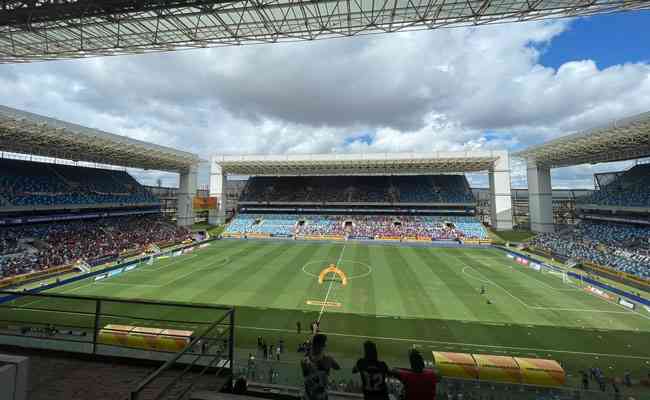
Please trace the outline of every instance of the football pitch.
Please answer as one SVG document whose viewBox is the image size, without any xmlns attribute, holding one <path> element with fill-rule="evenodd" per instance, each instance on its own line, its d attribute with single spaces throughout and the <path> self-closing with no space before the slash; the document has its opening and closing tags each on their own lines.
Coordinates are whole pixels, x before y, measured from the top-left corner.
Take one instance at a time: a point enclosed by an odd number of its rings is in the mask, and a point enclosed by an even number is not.
<svg viewBox="0 0 650 400">
<path fill-rule="evenodd" d="M 270 344 L 282 339 L 289 350 L 283 358 L 288 362 L 301 356 L 293 350 L 307 337 L 310 322 L 320 318 L 322 331 L 329 335 L 329 350 L 349 365 L 362 353 L 361 343 L 369 337 L 377 343 L 382 357 L 395 366 L 407 365 L 407 351 L 414 346 L 429 354 L 432 350 L 550 358 L 561 361 L 570 374 L 575 375 L 579 369 L 595 366 L 620 375 L 626 369 L 644 377 L 650 367 L 650 314 L 644 310 L 632 311 L 586 292 L 575 282 L 566 282 L 562 276 L 540 272 L 513 262 L 504 252 L 494 248 L 466 248 L 412 247 L 388 244 L 231 240 L 220 240 L 186 255 L 157 260 L 151 266 L 144 263 L 136 269 L 97 281 L 91 278 L 62 286 L 49 292 L 72 295 L 229 305 L 236 306 L 236 338 L 237 358 L 242 359 L 255 350 L 257 337 L 262 336 Z M 330 274 L 319 284 L 319 273 L 332 263 L 343 271 L 349 281 L 344 285 L 339 277 Z M 30 300 L 30 307 L 53 300 Z M 302 325 L 302 333 L 297 333 L 296 322 Z M 46 308 L 55 309 L 54 303 Z"/>
</svg>

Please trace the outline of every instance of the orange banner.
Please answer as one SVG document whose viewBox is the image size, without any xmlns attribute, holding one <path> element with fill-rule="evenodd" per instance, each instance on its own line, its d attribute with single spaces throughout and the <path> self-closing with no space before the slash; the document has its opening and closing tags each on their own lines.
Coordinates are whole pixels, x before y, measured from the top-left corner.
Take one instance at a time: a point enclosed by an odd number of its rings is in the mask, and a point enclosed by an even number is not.
<svg viewBox="0 0 650 400">
<path fill-rule="evenodd" d="M 216 197 L 194 197 L 193 201 L 193 205 L 194 209 L 217 209 L 218 205 L 218 202 Z"/>
</svg>

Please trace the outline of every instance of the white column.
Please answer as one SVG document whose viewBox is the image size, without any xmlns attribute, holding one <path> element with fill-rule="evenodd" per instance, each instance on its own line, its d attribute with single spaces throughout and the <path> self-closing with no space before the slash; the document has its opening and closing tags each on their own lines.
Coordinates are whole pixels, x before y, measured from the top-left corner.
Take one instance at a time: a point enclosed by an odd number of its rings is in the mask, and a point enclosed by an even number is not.
<svg viewBox="0 0 650 400">
<path fill-rule="evenodd" d="M 196 195 L 197 187 L 197 165 L 192 165 L 187 170 L 180 173 L 177 207 L 177 225 L 189 227 L 193 225 L 194 221 L 193 200 Z"/>
<path fill-rule="evenodd" d="M 509 152 L 498 152 L 499 156 L 489 173 L 489 179 L 491 199 L 491 222 L 494 229 L 499 230 L 511 230 L 513 225 L 512 210 L 511 188 L 510 165 Z"/>
<path fill-rule="evenodd" d="M 538 165 L 533 161 L 527 160 L 527 176 L 529 200 L 529 217 L 531 230 L 535 232 L 554 232 L 554 226 L 552 204 L 552 192 L 550 168 Z"/>
<path fill-rule="evenodd" d="M 210 179 L 210 197 L 216 197 L 217 199 L 218 205 L 216 210 L 209 210 L 209 218 L 208 222 L 212 225 L 217 225 L 225 223 L 226 206 L 227 208 L 226 199 L 226 193 L 227 175 L 223 173 L 222 167 L 214 159 L 211 160 Z"/>
</svg>

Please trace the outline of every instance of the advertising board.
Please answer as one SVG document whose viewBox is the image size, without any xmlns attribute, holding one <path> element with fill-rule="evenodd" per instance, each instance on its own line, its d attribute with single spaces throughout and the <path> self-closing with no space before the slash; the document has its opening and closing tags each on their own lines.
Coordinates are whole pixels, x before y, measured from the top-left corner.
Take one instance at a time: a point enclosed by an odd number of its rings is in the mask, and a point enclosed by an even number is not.
<svg viewBox="0 0 650 400">
<path fill-rule="evenodd" d="M 633 303 L 621 297 L 619 297 L 618 303 L 623 306 L 629 309 L 634 310 L 636 305 Z"/>
</svg>

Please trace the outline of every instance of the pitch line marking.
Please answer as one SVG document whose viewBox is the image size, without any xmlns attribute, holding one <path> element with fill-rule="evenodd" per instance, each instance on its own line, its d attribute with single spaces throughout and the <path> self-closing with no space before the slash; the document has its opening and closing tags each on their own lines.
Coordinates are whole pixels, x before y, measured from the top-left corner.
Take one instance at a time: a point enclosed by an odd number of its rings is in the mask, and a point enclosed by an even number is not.
<svg viewBox="0 0 650 400">
<path fill-rule="evenodd" d="M 171 284 L 178 280 L 186 277 L 192 274 L 197 272 L 214 270 L 224 266 L 230 262 L 230 257 L 225 257 L 212 262 L 211 262 L 204 266 L 199 268 L 194 268 L 186 273 L 176 277 L 166 282 L 156 285 L 152 284 L 132 283 L 122 283 L 114 282 L 106 281 L 108 282 L 101 281 L 95 282 L 101 285 L 102 284 L 110 284 L 132 286 L 152 287 L 156 288 L 160 288 Z"/>
<path fill-rule="evenodd" d="M 493 285 L 501 289 L 502 290 L 511 297 L 513 298 L 523 305 L 524 307 L 529 308 L 529 305 L 519 298 L 511 293 L 503 287 L 502 286 L 497 284 L 489 279 L 483 274 L 479 271 L 472 267 L 468 265 L 467 266 L 467 267 L 473 270 L 483 277 L 485 280 L 486 278 L 486 283 L 492 284 Z M 466 263 L 462 260 L 459 260 L 464 263 Z"/>
<path fill-rule="evenodd" d="M 181 261 L 186 261 L 199 255 L 200 254 L 192 254 L 187 257 L 183 257 L 183 255 L 177 256 L 178 259 L 173 261 L 170 263 L 166 265 L 160 266 L 148 265 L 138 269 L 141 272 L 156 272 L 163 269 L 167 268 Z"/>
<path fill-rule="evenodd" d="M 328 335 L 333 336 L 347 337 L 363 339 L 388 340 L 397 341 L 423 343 L 431 343 L 447 345 L 491 348 L 496 349 L 510 349 L 526 351 L 572 354 L 588 355 L 606 357 L 626 358 L 631 359 L 650 360 L 650 356 L 619 355 L 615 354 L 583 352 L 566 350 L 556 350 L 535 348 L 508 346 L 454 342 L 439 341 L 427 339 L 420 339 L 402 338 L 374 336 L 350 334 L 322 331 Z M 234 325 L 238 328 L 243 329 L 282 332 L 291 333 L 295 333 L 295 330 L 249 326 Z"/>
<path fill-rule="evenodd" d="M 463 267 L 462 272 L 463 273 L 473 279 L 477 280 L 481 282 L 491 284 L 492 282 L 488 280 L 484 280 L 484 279 L 473 276 L 466 272 L 467 269 L 472 267 L 467 266 Z"/>
<path fill-rule="evenodd" d="M 229 263 L 230 259 L 229 257 L 225 257 L 216 261 L 217 262 L 212 262 L 203 267 L 189 271 L 186 273 L 176 277 L 166 282 L 157 286 L 160 287 L 167 286 L 177 281 L 190 275 L 201 271 L 218 269 Z M 216 267 L 212 265 L 217 264 Z"/>
<path fill-rule="evenodd" d="M 510 268 L 513 269 L 519 272 L 527 277 L 531 277 L 534 280 L 538 282 L 551 290 L 558 291 L 581 291 L 578 289 L 573 287 L 562 289 L 556 288 L 545 282 L 539 279 L 532 274 L 529 274 L 518 268 L 514 268 Z"/>
<path fill-rule="evenodd" d="M 628 310 L 622 311 L 617 311 L 586 309 L 563 308 L 557 307 L 531 306 L 516 296 L 511 293 L 503 287 L 490 280 L 486 277 L 481 272 L 470 266 L 467 266 L 462 269 L 463 273 L 472 278 L 480 281 L 486 283 L 494 285 L 503 290 L 507 294 L 521 303 L 525 307 L 529 309 L 543 310 L 548 311 L 559 311 L 582 312 L 598 313 L 609 314 L 637 314 Z M 472 269 L 484 278 L 485 280 L 478 278 L 467 273 L 466 270 L 467 268 Z"/>
<path fill-rule="evenodd" d="M 94 284 L 96 284 L 100 286 L 105 285 L 110 285 L 131 286 L 136 286 L 155 287 L 161 287 L 158 285 L 149 284 L 135 283 L 130 283 L 112 282 L 108 281 L 104 282 L 100 280 L 101 281 L 94 282 Z"/>
<path fill-rule="evenodd" d="M 322 305 L 317 322 L 320 323 L 321 318 L 324 313 L 331 290 L 333 286 L 334 280 L 331 280 L 330 283 L 329 287 Z M 345 248 L 345 244 L 342 249 L 336 264 L 338 266 L 341 262 L 346 246 Z"/>
</svg>

